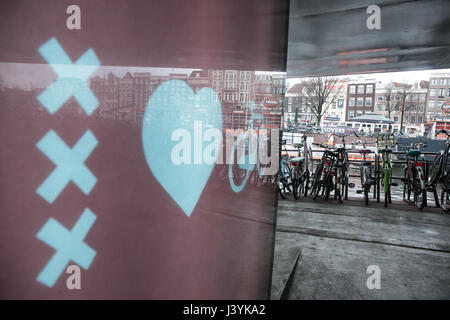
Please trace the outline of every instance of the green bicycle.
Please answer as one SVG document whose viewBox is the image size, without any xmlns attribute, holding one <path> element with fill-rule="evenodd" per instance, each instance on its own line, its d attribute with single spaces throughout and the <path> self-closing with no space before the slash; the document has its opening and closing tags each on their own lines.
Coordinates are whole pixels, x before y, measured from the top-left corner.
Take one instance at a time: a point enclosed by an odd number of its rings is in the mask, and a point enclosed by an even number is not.
<svg viewBox="0 0 450 320">
<path fill-rule="evenodd" d="M 388 203 L 392 203 L 391 192 L 391 186 L 394 186 L 398 184 L 392 182 L 392 168 L 391 157 L 393 149 L 390 149 L 394 142 L 392 134 L 383 134 L 377 137 L 378 152 L 382 157 L 382 171 L 381 169 L 382 178 L 381 182 L 382 182 L 384 194 L 384 206 L 387 207 Z M 382 144 L 384 146 L 381 148 Z"/>
</svg>

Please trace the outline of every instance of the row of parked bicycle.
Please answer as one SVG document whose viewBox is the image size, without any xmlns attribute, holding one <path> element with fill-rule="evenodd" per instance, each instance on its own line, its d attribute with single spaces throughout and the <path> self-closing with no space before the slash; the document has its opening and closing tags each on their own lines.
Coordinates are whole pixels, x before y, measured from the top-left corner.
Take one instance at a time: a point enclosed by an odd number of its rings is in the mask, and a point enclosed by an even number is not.
<svg viewBox="0 0 450 320">
<path fill-rule="evenodd" d="M 370 195 L 373 187 L 374 195 L 380 201 L 380 193 L 384 193 L 384 205 L 392 204 L 391 187 L 399 185 L 394 182 L 392 153 L 394 145 L 402 147 L 404 154 L 404 165 L 400 179 L 403 183 L 403 199 L 407 202 L 416 206 L 421 210 L 427 205 L 427 192 L 433 192 L 436 207 L 441 207 L 444 212 L 450 212 L 450 163 L 449 159 L 450 139 L 450 132 L 442 130 L 435 134 L 443 134 L 447 136 L 445 148 L 438 153 L 432 162 L 428 164 L 420 148 L 426 144 L 420 143 L 412 143 L 408 146 L 402 145 L 395 141 L 395 137 L 391 134 L 379 134 L 377 138 L 377 154 L 374 159 L 368 159 L 368 155 L 375 152 L 366 148 L 367 143 L 363 143 L 363 148 L 355 151 L 361 154 L 361 160 L 356 161 L 359 165 L 361 187 L 357 192 L 364 194 L 365 204 L 369 204 Z M 354 153 L 354 149 L 347 148 L 345 138 L 349 135 L 334 135 L 342 139 L 342 145 L 338 147 L 332 147 L 321 144 L 313 143 L 313 145 L 322 148 L 323 155 L 315 166 L 311 147 L 307 148 L 307 137 L 304 133 L 302 138 L 303 142 L 293 146 L 298 150 L 297 156 L 292 157 L 287 153 L 286 144 L 282 142 L 285 153 L 281 156 L 278 178 L 278 189 L 281 197 L 285 198 L 287 194 L 292 193 L 296 200 L 302 196 L 327 199 L 332 195 L 342 203 L 348 196 L 348 188 L 355 188 L 354 184 L 349 182 L 349 175 L 350 167 L 349 152 Z M 358 137 L 357 133 L 351 133 Z"/>
</svg>

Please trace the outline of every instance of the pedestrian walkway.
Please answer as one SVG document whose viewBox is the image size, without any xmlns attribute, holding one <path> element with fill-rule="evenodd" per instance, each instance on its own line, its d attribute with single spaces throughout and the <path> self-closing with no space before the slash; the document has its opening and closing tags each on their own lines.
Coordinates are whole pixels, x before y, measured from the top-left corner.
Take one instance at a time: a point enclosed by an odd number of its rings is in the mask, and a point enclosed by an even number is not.
<svg viewBox="0 0 450 320">
<path fill-rule="evenodd" d="M 367 207 L 359 201 L 349 200 L 340 205 L 334 201 L 314 201 L 304 198 L 300 200 L 279 200 L 272 285 L 272 299 L 450 299 L 450 215 L 441 213 L 437 208 L 425 208 L 424 213 L 411 206 L 401 203 L 396 203 L 385 209 L 381 203 L 373 202 Z M 381 271 L 381 289 L 367 289 L 367 280 L 370 275 L 365 272 L 370 265 L 377 265 Z"/>
</svg>

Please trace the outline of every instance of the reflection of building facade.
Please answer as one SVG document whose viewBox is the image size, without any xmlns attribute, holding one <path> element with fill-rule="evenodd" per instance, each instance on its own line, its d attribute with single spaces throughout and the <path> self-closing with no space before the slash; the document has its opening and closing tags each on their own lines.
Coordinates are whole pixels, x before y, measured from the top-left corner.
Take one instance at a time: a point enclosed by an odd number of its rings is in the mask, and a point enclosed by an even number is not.
<svg viewBox="0 0 450 320">
<path fill-rule="evenodd" d="M 195 94 L 200 90 L 205 87 L 210 87 L 210 72 L 207 70 L 196 70 L 191 73 L 187 79 L 187 82 L 190 86 Z"/>
<path fill-rule="evenodd" d="M 250 71 L 226 70 L 211 70 L 211 87 L 217 94 L 222 106 L 223 116 L 223 128 L 244 128 L 247 126 L 248 112 L 249 112 L 248 107 L 253 97 L 254 89 L 254 72 Z"/>
<path fill-rule="evenodd" d="M 265 122 L 261 125 L 269 128 L 276 128 L 281 127 L 283 108 L 285 101 L 285 73 L 271 73 L 259 72 L 255 74 L 254 91 L 254 95 L 253 100 L 257 109 L 265 116 Z"/>
<path fill-rule="evenodd" d="M 255 72 L 238 70 L 208 70 L 194 70 L 190 74 L 178 73 L 173 73 L 166 75 L 153 75 L 149 72 L 136 72 L 132 74 L 128 72 L 121 78 L 111 73 L 104 77 L 97 76 L 90 79 L 90 87 L 99 100 L 100 105 L 96 112 L 105 119 L 124 120 L 140 123 L 150 96 L 160 84 L 166 81 L 176 79 L 185 81 L 192 89 L 194 93 L 205 87 L 211 87 L 217 95 L 222 106 L 224 128 L 247 128 L 250 115 L 250 103 L 255 101 L 255 111 L 265 115 L 265 121 L 259 125 L 272 128 L 280 126 L 282 113 L 281 106 L 284 100 L 284 94 L 285 74 L 266 75 L 264 78 L 267 83 L 263 93 L 256 83 L 261 80 L 255 81 Z"/>
<path fill-rule="evenodd" d="M 99 101 L 99 107 L 96 111 L 98 114 L 107 119 L 122 120 L 137 122 L 143 114 L 147 102 L 152 90 L 150 81 L 151 77 L 151 73 L 126 73 L 122 79 L 110 72 L 106 77 L 95 77 L 90 80 L 90 86 Z"/>
<path fill-rule="evenodd" d="M 254 98 L 255 104 L 260 105 L 263 101 L 265 97 L 270 96 L 272 95 L 273 89 L 272 83 L 272 79 L 271 75 L 267 73 L 262 73 L 264 74 L 258 74 L 255 76 L 254 91 L 255 96 Z"/>
<path fill-rule="evenodd" d="M 278 97 L 280 104 L 280 106 L 284 106 L 285 100 L 285 87 L 286 83 L 285 78 L 286 77 L 284 73 L 274 73 L 271 75 L 272 81 L 272 96 Z"/>
</svg>

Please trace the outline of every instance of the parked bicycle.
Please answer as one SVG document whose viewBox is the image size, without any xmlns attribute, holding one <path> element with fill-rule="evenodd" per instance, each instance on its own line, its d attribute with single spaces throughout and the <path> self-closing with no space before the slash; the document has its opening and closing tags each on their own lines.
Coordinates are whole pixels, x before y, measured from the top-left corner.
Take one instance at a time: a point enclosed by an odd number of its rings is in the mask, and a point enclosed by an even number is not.
<svg viewBox="0 0 450 320">
<path fill-rule="evenodd" d="M 308 195 L 310 175 L 309 164 L 312 160 L 312 153 L 311 148 L 308 148 L 307 143 L 307 137 L 304 133 L 301 140 L 304 142 L 295 144 L 294 145 L 298 150 L 298 157 L 293 158 L 289 160 L 289 162 L 293 169 L 293 194 L 295 199 L 299 199 L 302 193 L 305 197 Z"/>
<path fill-rule="evenodd" d="M 345 138 L 349 134 L 344 134 L 340 135 L 334 135 L 341 138 L 342 142 L 342 147 L 334 149 L 337 154 L 337 158 L 335 164 L 335 170 L 336 174 L 335 183 L 335 199 L 337 195 L 337 197 L 340 203 L 342 203 L 343 199 L 347 199 L 348 190 L 349 182 L 349 167 L 348 150 L 346 147 L 346 143 Z M 353 132 L 356 137 L 359 137 L 357 133 Z"/>
<path fill-rule="evenodd" d="M 373 175 L 374 169 L 373 171 L 373 166 L 371 161 L 367 160 L 367 155 L 374 152 L 371 150 L 366 148 L 367 142 L 363 142 L 363 149 L 359 149 L 358 152 L 364 157 L 361 164 L 360 169 L 361 189 L 356 192 L 365 194 L 364 195 L 365 204 L 368 205 L 369 203 L 369 196 L 372 185 L 375 185 L 375 178 Z"/>
<path fill-rule="evenodd" d="M 427 185 L 427 190 L 433 192 L 436 204 L 436 205 L 441 207 L 444 212 L 450 212 L 450 161 L 449 157 L 450 147 L 450 133 L 446 130 L 441 130 L 435 133 L 438 134 L 444 134 L 447 136 L 445 149 L 438 154 L 437 154 L 430 167 L 429 172 L 429 179 Z M 436 193 L 438 188 L 441 190 L 440 194 Z"/>
<path fill-rule="evenodd" d="M 394 139 L 393 135 L 389 133 L 381 134 L 377 137 L 378 154 L 381 155 L 382 161 L 382 167 L 380 171 L 381 175 L 381 181 L 383 189 L 384 195 L 384 206 L 387 207 L 388 203 L 392 203 L 391 190 L 391 186 L 397 186 L 397 184 L 392 181 L 392 168 L 391 157 L 393 150 L 391 147 L 394 143 Z M 377 195 L 379 200 L 379 189 Z"/>
<path fill-rule="evenodd" d="M 405 161 L 406 161 L 403 172 L 403 199 L 408 202 L 411 202 L 411 192 L 413 195 L 413 204 L 417 206 L 421 211 L 426 206 L 427 198 L 427 194 L 424 167 L 425 163 L 420 147 L 426 145 L 422 143 L 413 143 L 409 146 L 406 146 L 396 143 L 400 146 L 405 149 Z"/>
<path fill-rule="evenodd" d="M 293 186 L 292 177 L 293 177 L 291 168 L 289 164 L 289 155 L 286 148 L 286 142 L 284 139 L 281 144 L 284 148 L 285 154 L 282 154 L 280 158 L 280 162 L 278 174 L 278 178 L 277 185 L 279 193 L 282 199 L 285 199 L 287 195 L 293 191 Z"/>
<path fill-rule="evenodd" d="M 317 166 L 312 178 L 311 194 L 314 200 L 321 194 L 322 198 L 327 199 L 329 198 L 330 193 L 334 188 L 334 182 L 332 177 L 336 175 L 335 166 L 335 161 L 339 155 L 332 147 L 316 143 L 312 144 L 326 149 L 323 154 L 322 158 Z"/>
</svg>

